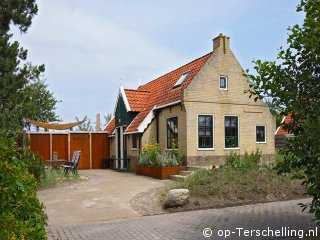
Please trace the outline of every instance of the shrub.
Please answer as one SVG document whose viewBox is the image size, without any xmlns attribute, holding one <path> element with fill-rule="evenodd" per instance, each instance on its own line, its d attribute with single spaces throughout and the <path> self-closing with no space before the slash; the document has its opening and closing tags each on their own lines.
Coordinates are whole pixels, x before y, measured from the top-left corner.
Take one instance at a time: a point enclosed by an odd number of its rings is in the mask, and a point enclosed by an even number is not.
<svg viewBox="0 0 320 240">
<path fill-rule="evenodd" d="M 154 142 L 155 143 L 148 144 L 143 148 L 143 152 L 142 153 L 143 159 L 141 163 L 143 163 L 143 165 L 156 166 L 160 166 L 160 160 L 159 160 L 162 150 L 161 152 L 161 148 L 159 144 Z"/>
<path fill-rule="evenodd" d="M 1 211 L 0 218 L 0 239 L 23 239 L 40 240 L 46 238 L 45 226 L 47 221 L 47 218 L 43 210 L 44 206 L 39 201 L 36 195 L 37 183 L 34 175 L 29 173 L 27 159 L 24 159 L 24 155 L 14 146 L 13 140 L 1 138 L 0 141 L 0 207 Z"/>
<path fill-rule="evenodd" d="M 179 181 L 175 182 L 175 188 L 185 188 L 191 190 L 191 191 L 198 186 L 203 185 L 201 186 L 206 185 L 212 181 L 213 176 L 213 172 L 212 170 L 200 169 L 194 173 L 188 176 L 183 180 L 185 181 Z"/>
<path fill-rule="evenodd" d="M 158 143 L 150 143 L 152 144 L 147 144 L 143 149 L 142 153 L 139 158 L 139 163 L 140 165 L 151 166 L 166 167 L 173 166 L 177 166 L 181 165 L 182 161 L 182 152 L 181 150 L 174 147 L 173 148 L 172 150 L 164 151 L 163 150 Z"/>
<path fill-rule="evenodd" d="M 181 149 L 177 148 L 175 144 L 173 144 L 173 149 L 172 147 L 171 153 L 174 155 L 178 165 L 182 165 L 182 163 L 183 153 Z"/>
<path fill-rule="evenodd" d="M 242 172 L 247 172 L 250 168 L 259 164 L 261 157 L 261 152 L 258 148 L 255 152 L 251 152 L 250 154 L 246 151 L 243 157 L 239 156 L 241 155 L 235 152 L 232 152 L 228 155 L 225 158 L 225 166 L 240 170 Z"/>
</svg>

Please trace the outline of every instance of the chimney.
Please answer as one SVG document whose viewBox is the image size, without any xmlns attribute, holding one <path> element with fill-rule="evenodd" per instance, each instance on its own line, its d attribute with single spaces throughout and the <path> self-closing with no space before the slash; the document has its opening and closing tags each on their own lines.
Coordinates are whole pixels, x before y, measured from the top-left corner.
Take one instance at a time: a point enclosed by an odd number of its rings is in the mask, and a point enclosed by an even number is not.
<svg viewBox="0 0 320 240">
<path fill-rule="evenodd" d="M 217 37 L 213 39 L 213 50 L 215 51 L 217 49 L 222 49 L 224 53 L 225 55 L 226 53 L 230 48 L 230 37 L 228 36 L 224 36 L 221 32 Z"/>
<path fill-rule="evenodd" d="M 100 115 L 98 112 L 96 115 L 96 129 L 95 129 L 97 132 L 100 131 Z"/>
</svg>

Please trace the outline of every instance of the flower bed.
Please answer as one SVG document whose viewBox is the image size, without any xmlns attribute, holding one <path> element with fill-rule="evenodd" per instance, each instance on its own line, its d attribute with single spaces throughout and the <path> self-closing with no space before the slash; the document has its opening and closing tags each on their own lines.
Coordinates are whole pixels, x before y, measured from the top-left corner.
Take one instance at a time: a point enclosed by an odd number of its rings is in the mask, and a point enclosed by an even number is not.
<svg viewBox="0 0 320 240">
<path fill-rule="evenodd" d="M 148 176 L 153 177 L 159 179 L 168 179 L 170 175 L 174 175 L 178 174 L 183 170 L 187 168 L 181 166 L 182 154 L 181 150 L 175 148 L 175 146 L 169 151 L 165 151 L 161 148 L 159 144 L 154 142 L 155 143 L 148 144 L 144 147 L 143 152 L 140 156 L 139 163 L 136 167 L 136 174 Z"/>
<path fill-rule="evenodd" d="M 167 167 L 149 166 L 138 165 L 140 164 L 136 165 L 136 174 L 141 175 L 148 176 L 159 179 L 163 180 L 164 179 L 168 179 L 170 175 L 175 175 L 180 173 L 181 171 L 186 170 L 186 167 L 184 166 L 173 166 Z"/>
</svg>

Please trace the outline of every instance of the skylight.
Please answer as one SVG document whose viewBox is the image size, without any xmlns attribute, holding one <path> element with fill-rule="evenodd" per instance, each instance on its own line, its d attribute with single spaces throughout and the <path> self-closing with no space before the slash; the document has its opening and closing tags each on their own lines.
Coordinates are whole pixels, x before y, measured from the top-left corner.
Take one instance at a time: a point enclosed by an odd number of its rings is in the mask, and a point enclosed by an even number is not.
<svg viewBox="0 0 320 240">
<path fill-rule="evenodd" d="M 191 71 L 191 70 L 184 72 L 175 84 L 174 87 L 175 89 L 175 87 L 179 87 L 187 77 Z"/>
</svg>

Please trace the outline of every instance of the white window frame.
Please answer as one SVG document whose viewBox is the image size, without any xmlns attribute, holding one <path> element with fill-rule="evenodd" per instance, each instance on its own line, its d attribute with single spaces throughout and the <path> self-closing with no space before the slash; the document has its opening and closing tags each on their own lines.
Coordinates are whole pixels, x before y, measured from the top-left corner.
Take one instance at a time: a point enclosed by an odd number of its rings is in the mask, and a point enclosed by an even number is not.
<svg viewBox="0 0 320 240">
<path fill-rule="evenodd" d="M 176 117 L 177 118 L 178 130 L 178 146 L 179 144 L 179 117 L 176 115 L 171 116 L 165 117 L 165 123 L 166 139 L 165 138 L 166 146 L 166 150 L 171 151 L 172 149 L 173 148 L 168 149 L 168 134 L 167 123 L 167 119 L 174 118 Z"/>
<path fill-rule="evenodd" d="M 185 80 L 189 75 L 191 72 L 191 70 L 189 70 L 183 73 L 182 74 L 175 84 L 173 88 L 175 88 L 180 87 Z"/>
<path fill-rule="evenodd" d="M 211 114 L 205 113 L 201 113 L 197 114 L 197 137 L 196 135 L 197 139 L 197 150 L 200 151 L 211 151 L 215 150 L 215 130 L 214 132 L 215 124 L 215 115 L 210 113 Z M 202 115 L 208 116 L 212 116 L 212 133 L 213 143 L 213 147 L 211 148 L 199 148 L 199 116 L 204 116 Z"/>
<path fill-rule="evenodd" d="M 228 76 L 224 75 L 220 75 L 219 78 L 219 89 L 225 91 L 229 90 L 228 89 Z M 223 76 L 226 80 L 226 88 L 221 88 L 221 79 Z"/>
<path fill-rule="evenodd" d="M 266 144 L 267 142 L 267 126 L 264 124 L 258 124 L 257 126 L 256 124 L 255 131 L 255 140 L 257 144 Z M 264 127 L 265 131 L 265 141 L 263 142 L 257 142 L 257 127 Z"/>
<path fill-rule="evenodd" d="M 235 114 L 227 114 L 229 115 L 224 115 L 223 118 L 223 124 L 224 138 L 223 136 L 224 142 L 224 150 L 239 150 L 240 148 L 240 116 Z M 225 117 L 238 117 L 238 147 L 232 148 L 226 148 L 225 143 Z"/>
</svg>

